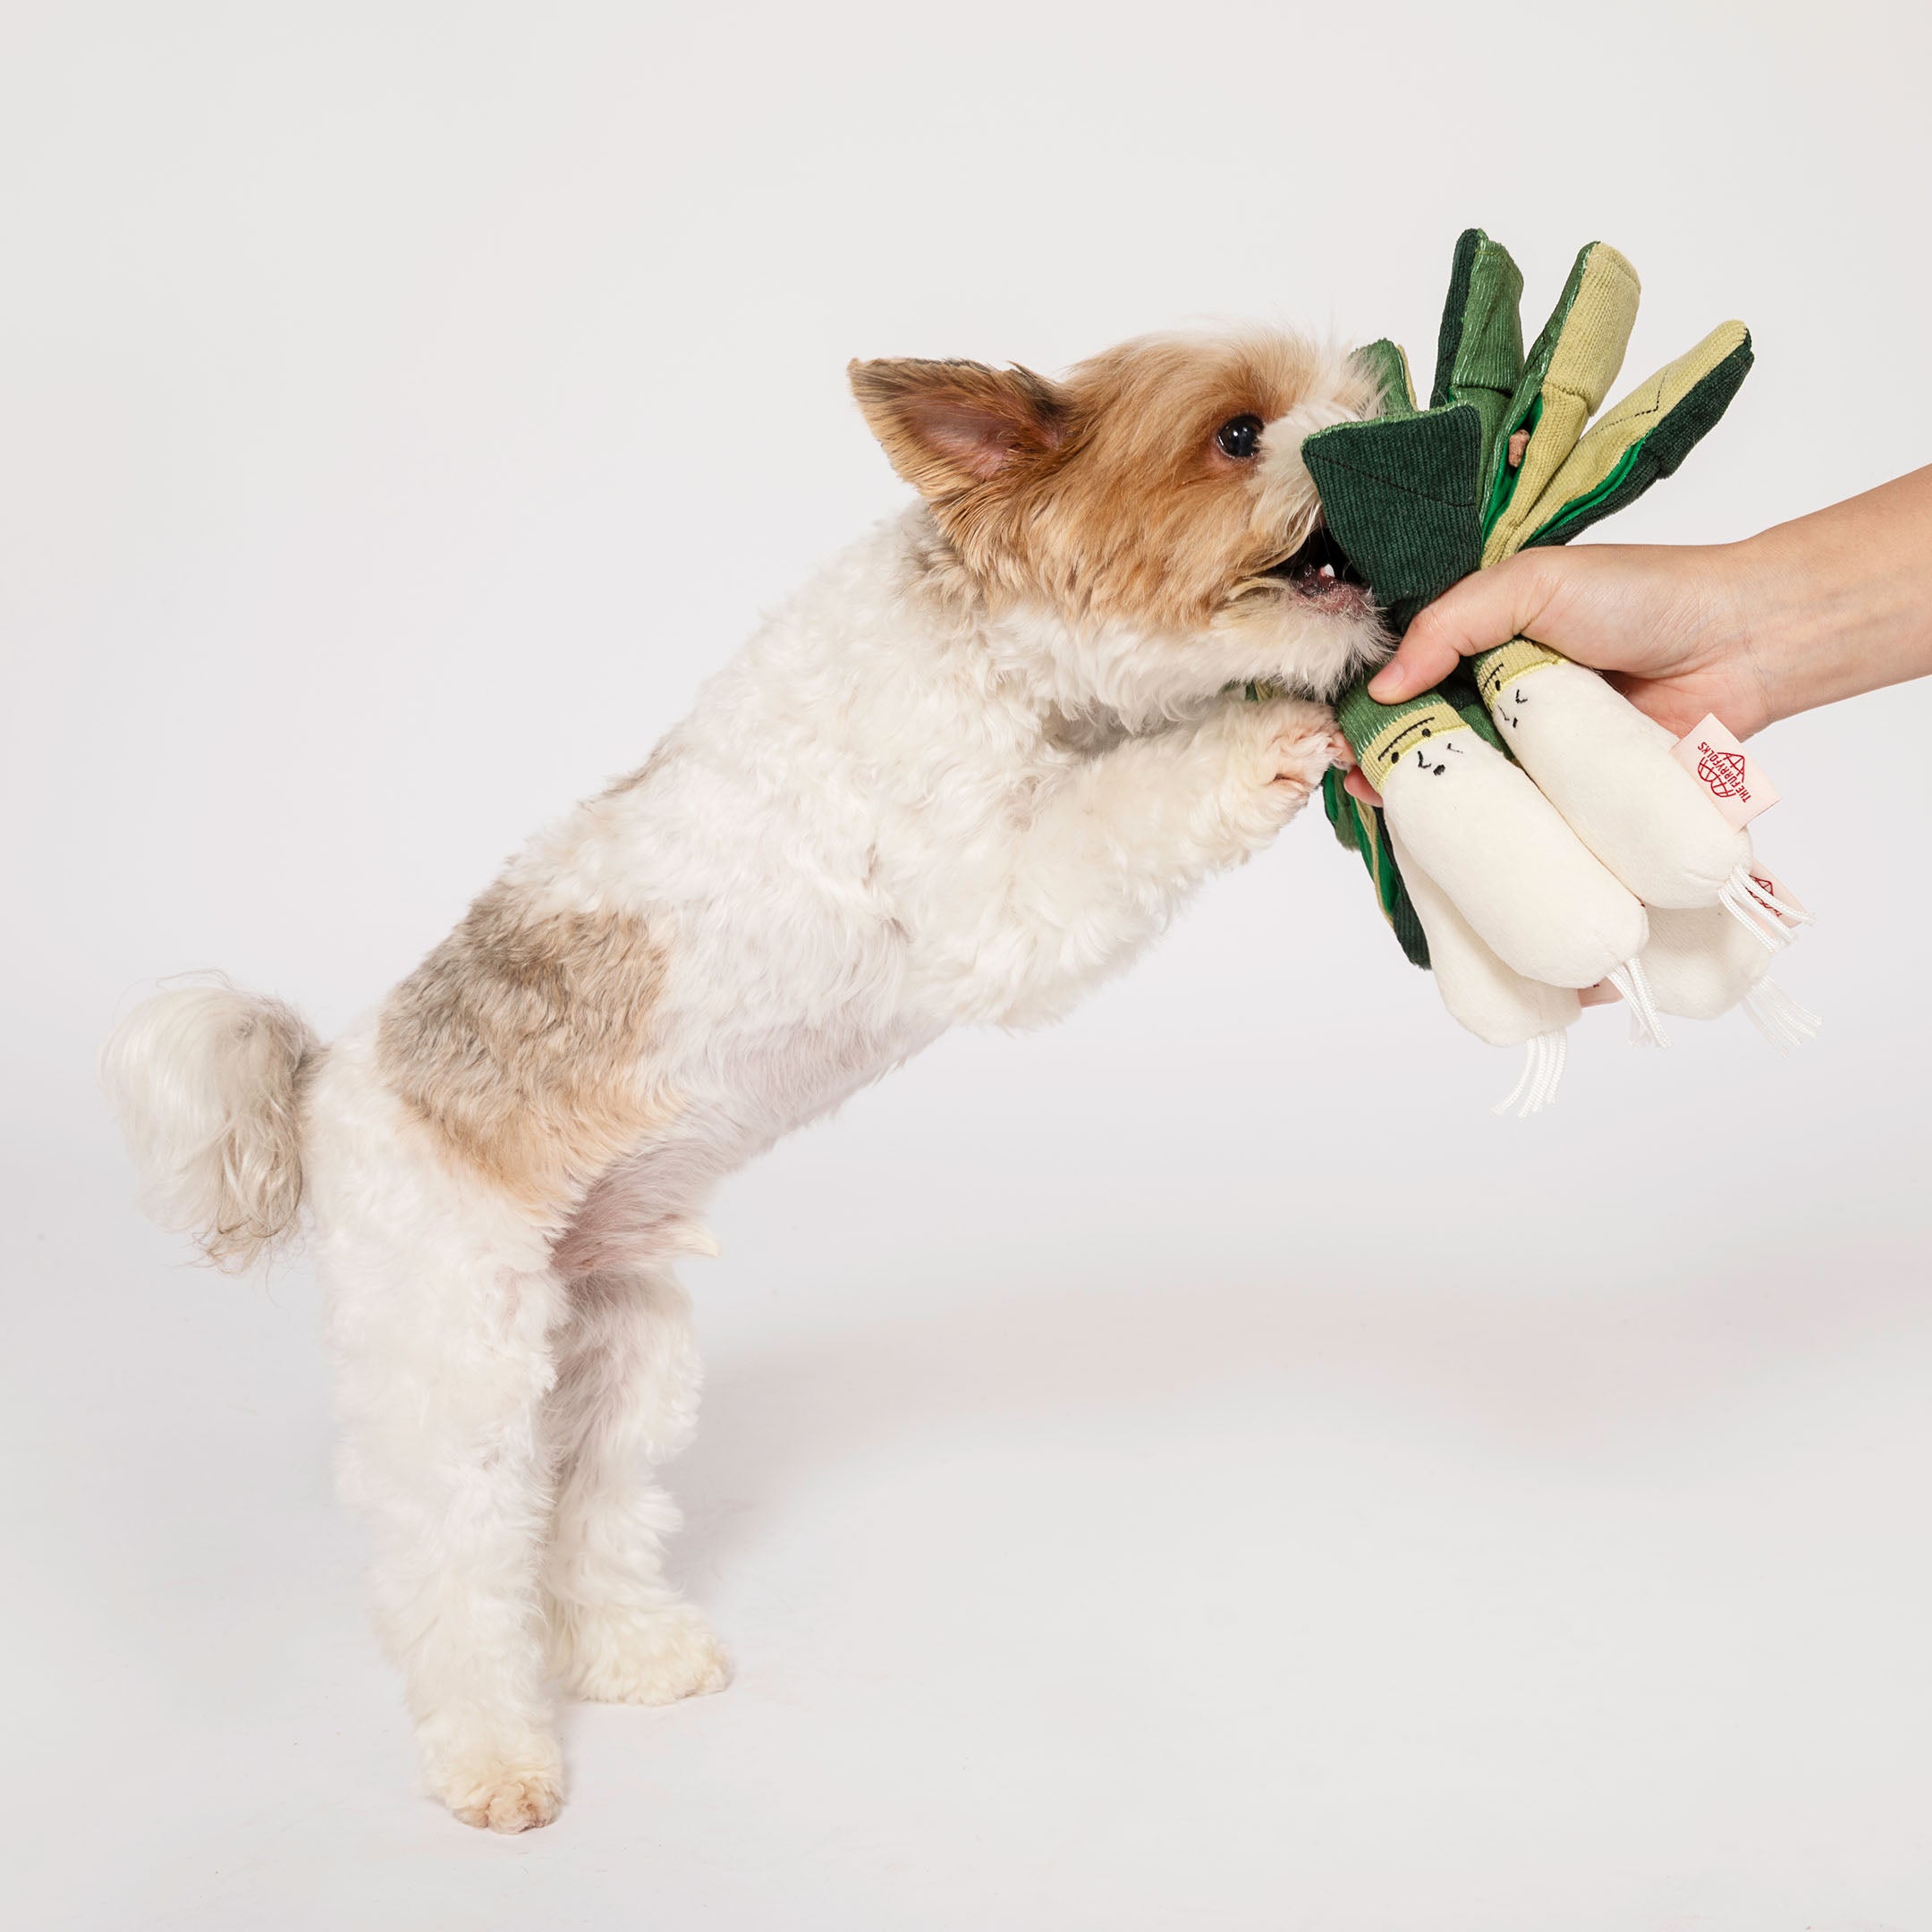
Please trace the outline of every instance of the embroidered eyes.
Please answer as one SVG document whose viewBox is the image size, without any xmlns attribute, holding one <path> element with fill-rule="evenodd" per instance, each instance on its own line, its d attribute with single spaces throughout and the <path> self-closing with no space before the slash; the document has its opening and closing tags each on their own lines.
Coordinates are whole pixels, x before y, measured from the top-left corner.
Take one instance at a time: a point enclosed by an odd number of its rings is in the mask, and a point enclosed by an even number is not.
<svg viewBox="0 0 1932 1932">
<path fill-rule="evenodd" d="M 1252 460 L 1257 453 L 1264 425 L 1260 418 L 1250 413 L 1235 417 L 1222 424 L 1216 433 L 1215 442 L 1224 454 L 1235 461 L 1243 462 Z"/>
</svg>

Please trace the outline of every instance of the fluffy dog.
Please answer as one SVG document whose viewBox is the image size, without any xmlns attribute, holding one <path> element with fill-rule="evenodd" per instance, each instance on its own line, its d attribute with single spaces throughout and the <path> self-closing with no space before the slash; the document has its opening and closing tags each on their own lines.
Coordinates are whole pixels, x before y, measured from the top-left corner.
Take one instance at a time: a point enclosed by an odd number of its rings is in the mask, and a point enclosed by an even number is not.
<svg viewBox="0 0 1932 1932">
<path fill-rule="evenodd" d="M 919 501 L 842 554 L 764 626 L 640 768 L 537 837 L 380 1008 L 326 1048 L 288 1007 L 214 982 L 165 990 L 133 1013 L 104 1049 L 103 1074 L 157 1216 L 239 1267 L 311 1217 L 344 1433 L 343 1489 L 373 1527 L 375 1619 L 404 1674 L 429 1787 L 464 1822 L 513 1832 L 551 1820 L 562 1769 L 547 1690 L 652 1705 L 723 1687 L 729 1664 L 707 1620 L 665 1580 L 660 1552 L 676 1510 L 650 1473 L 692 1430 L 699 1379 L 674 1258 L 710 1247 L 699 1218 L 717 1179 L 958 1024 L 1045 1022 L 1129 960 L 1203 879 L 1267 845 L 1345 750 L 1321 700 L 1385 641 L 1366 593 L 1336 573 L 1299 448 L 1305 435 L 1371 407 L 1368 380 L 1344 355 L 1260 331 L 1131 342 L 1054 380 L 964 361 L 860 361 L 849 372 L 864 419 Z M 1250 681 L 1292 694 L 1248 699 Z"/>
</svg>

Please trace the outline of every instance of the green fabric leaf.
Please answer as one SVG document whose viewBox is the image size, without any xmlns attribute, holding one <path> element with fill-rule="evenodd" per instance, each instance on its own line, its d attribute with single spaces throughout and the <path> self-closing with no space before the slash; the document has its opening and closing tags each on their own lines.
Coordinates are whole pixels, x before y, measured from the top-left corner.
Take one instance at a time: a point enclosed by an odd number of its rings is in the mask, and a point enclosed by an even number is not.
<svg viewBox="0 0 1932 1932">
<path fill-rule="evenodd" d="M 1557 303 L 1528 354 L 1494 436 L 1487 447 L 1482 492 L 1485 506 L 1483 527 L 1486 534 L 1507 506 L 1516 478 L 1505 462 L 1509 437 L 1521 428 L 1533 429 L 1540 411 L 1541 391 L 1563 328 L 1577 301 L 1592 254 L 1600 244 L 1593 241 L 1579 251 Z"/>
<path fill-rule="evenodd" d="M 1526 540 L 1525 547 L 1566 543 L 1597 521 L 1630 505 L 1658 480 L 1673 474 L 1689 453 L 1721 418 L 1747 377 L 1755 358 L 1748 335 L 1744 342 L 1706 376 L 1661 420 L 1656 428 L 1627 452 L 1602 486 L 1564 505 Z"/>
<path fill-rule="evenodd" d="M 1523 284 L 1521 273 L 1506 250 L 1473 227 L 1460 238 L 1440 326 L 1431 406 L 1466 402 L 1477 410 L 1484 428 L 1478 473 L 1487 478 L 1502 425 L 1524 369 L 1520 305 Z"/>
<path fill-rule="evenodd" d="M 1384 419 L 1408 416 L 1417 412 L 1406 356 L 1398 344 L 1385 337 L 1354 352 L 1354 357 L 1376 379 L 1382 399 L 1377 417 Z"/>
<path fill-rule="evenodd" d="M 1343 787 L 1344 773 L 1332 766 L 1324 774 L 1322 784 L 1323 802 L 1327 819 L 1339 844 L 1348 851 L 1360 851 L 1354 813 L 1347 809 L 1352 799 Z"/>
<path fill-rule="evenodd" d="M 1358 572 L 1369 582 L 1399 633 L 1427 602 L 1480 564 L 1481 542 L 1477 489 L 1483 431 L 1479 411 L 1470 404 L 1456 403 L 1412 415 L 1339 424 L 1308 437 L 1301 456 L 1318 487 L 1330 533 Z"/>
<path fill-rule="evenodd" d="M 1341 845 L 1360 853 L 1377 896 L 1378 904 L 1410 962 L 1426 970 L 1430 967 L 1427 940 L 1402 879 L 1387 839 L 1383 812 L 1362 803 L 1345 790 L 1341 771 L 1332 768 L 1325 774 L 1322 787 L 1325 811 Z"/>
</svg>

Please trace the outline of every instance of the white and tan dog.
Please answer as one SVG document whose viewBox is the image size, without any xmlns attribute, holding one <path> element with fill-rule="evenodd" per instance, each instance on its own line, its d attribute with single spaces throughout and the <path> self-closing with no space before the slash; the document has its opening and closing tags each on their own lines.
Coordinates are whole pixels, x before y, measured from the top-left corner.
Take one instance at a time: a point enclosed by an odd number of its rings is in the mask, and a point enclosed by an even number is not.
<svg viewBox="0 0 1932 1932">
<path fill-rule="evenodd" d="M 920 501 L 840 555 L 763 627 L 640 768 L 537 837 L 379 1009 L 326 1049 L 286 1006 L 217 983 L 172 987 L 137 1009 L 104 1049 L 103 1074 L 157 1219 L 197 1233 L 212 1259 L 240 1267 L 312 1217 L 344 1433 L 343 1488 L 374 1528 L 376 1621 L 405 1675 L 430 1787 L 464 1821 L 510 1832 L 548 1822 L 559 1804 L 562 1768 L 547 1683 L 583 1698 L 657 1704 L 723 1686 L 729 1665 L 706 1619 L 664 1579 L 660 1546 L 677 1513 L 649 1472 L 690 1436 L 699 1381 L 674 1258 L 709 1247 L 699 1218 L 718 1178 L 960 1023 L 1040 1023 L 1131 959 L 1204 878 L 1266 846 L 1344 750 L 1321 702 L 1385 641 L 1365 593 L 1335 577 L 1299 448 L 1304 435 L 1371 406 L 1366 378 L 1343 357 L 1267 331 L 1132 342 L 1054 381 L 967 362 L 889 360 L 852 366 L 864 417 Z M 1229 688 L 1255 679 L 1305 694 L 1251 702 Z"/>
</svg>

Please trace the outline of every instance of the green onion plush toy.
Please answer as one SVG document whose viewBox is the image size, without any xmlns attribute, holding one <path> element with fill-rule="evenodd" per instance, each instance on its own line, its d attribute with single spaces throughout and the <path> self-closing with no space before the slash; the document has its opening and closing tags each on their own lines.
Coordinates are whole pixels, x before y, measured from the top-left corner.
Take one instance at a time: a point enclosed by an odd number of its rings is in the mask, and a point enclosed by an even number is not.
<svg viewBox="0 0 1932 1932">
<path fill-rule="evenodd" d="M 1385 707 L 1359 682 L 1338 703 L 1340 724 L 1383 805 L 1363 805 L 1329 773 L 1324 797 L 1338 837 L 1363 856 L 1386 917 L 1411 961 L 1432 969 L 1451 1015 L 1492 1045 L 1529 1045 L 1523 1076 L 1504 1106 L 1531 1112 L 1553 1099 L 1580 990 L 1608 980 L 1631 1006 L 1633 1037 L 1665 1044 L 1659 1013 L 1707 1019 L 1740 1003 L 1781 1047 L 1809 1035 L 1818 1022 L 1763 978 L 1766 963 L 1807 918 L 1753 860 L 1750 838 L 1663 731 L 1592 673 L 1521 638 L 1474 659 L 1436 690 Z M 1599 242 L 1580 251 L 1549 324 L 1525 354 L 1519 313 L 1522 278 L 1506 250 L 1473 228 L 1458 242 L 1428 408 L 1417 406 L 1403 352 L 1385 340 L 1360 352 L 1382 381 L 1381 413 L 1315 433 L 1301 446 L 1334 538 L 1377 597 L 1396 631 L 1458 578 L 1530 546 L 1565 542 L 1669 475 L 1729 404 L 1752 362 L 1749 331 L 1726 322 L 1588 426 L 1619 371 L 1639 305 L 1640 283 L 1625 258 Z"/>
</svg>

